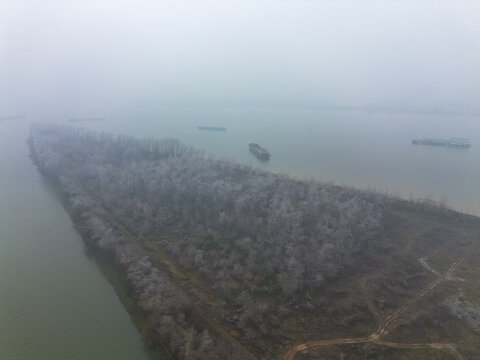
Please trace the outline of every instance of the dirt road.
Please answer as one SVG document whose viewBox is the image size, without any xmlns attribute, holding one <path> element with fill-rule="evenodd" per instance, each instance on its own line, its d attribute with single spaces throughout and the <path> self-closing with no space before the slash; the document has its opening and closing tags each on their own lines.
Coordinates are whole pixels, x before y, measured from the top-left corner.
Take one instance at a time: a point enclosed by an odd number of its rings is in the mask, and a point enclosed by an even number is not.
<svg viewBox="0 0 480 360">
<path fill-rule="evenodd" d="M 402 306 L 380 322 L 378 329 L 368 337 L 358 338 L 348 338 L 325 340 L 311 341 L 296 346 L 288 351 L 284 356 L 283 360 L 293 360 L 298 352 L 306 353 L 312 348 L 333 345 L 371 343 L 395 348 L 406 349 L 436 349 L 450 352 L 458 360 L 464 360 L 463 356 L 456 350 L 455 344 L 447 343 L 417 343 L 411 344 L 385 341 L 381 340 L 382 337 L 396 328 L 402 320 L 405 320 L 404 314 L 420 299 L 429 293 L 440 284 L 447 280 L 456 280 L 452 275 L 455 270 L 465 259 L 460 259 L 453 263 L 445 273 L 441 274 L 430 267 L 426 261 L 426 257 L 419 260 L 425 268 L 437 275 L 437 278 L 416 294 Z"/>
</svg>

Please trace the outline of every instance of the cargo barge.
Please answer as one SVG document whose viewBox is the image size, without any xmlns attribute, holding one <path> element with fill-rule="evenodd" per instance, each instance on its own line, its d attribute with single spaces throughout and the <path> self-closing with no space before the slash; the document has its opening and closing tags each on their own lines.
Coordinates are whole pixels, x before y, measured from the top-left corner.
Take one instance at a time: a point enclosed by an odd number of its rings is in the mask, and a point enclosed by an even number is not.
<svg viewBox="0 0 480 360">
<path fill-rule="evenodd" d="M 70 118 L 69 121 L 72 122 L 92 122 L 105 121 L 105 118 Z"/>
<path fill-rule="evenodd" d="M 26 115 L 12 115 L 10 116 L 2 116 L 0 117 L 0 121 L 17 120 L 26 118 Z"/>
<path fill-rule="evenodd" d="M 468 148 L 472 147 L 468 139 L 464 138 L 436 139 L 438 138 L 423 138 L 421 139 L 416 139 L 412 140 L 412 144 L 417 145 L 421 145 L 440 146 L 458 148 Z"/>
<path fill-rule="evenodd" d="M 211 131 L 226 131 L 226 128 L 224 127 L 219 127 L 203 126 L 198 126 L 199 131 L 200 130 Z"/>
<path fill-rule="evenodd" d="M 270 154 L 268 150 L 260 146 L 259 144 L 255 143 L 251 143 L 247 146 L 249 146 L 249 151 L 257 157 L 258 159 L 263 160 L 269 160 L 271 155 Z"/>
</svg>

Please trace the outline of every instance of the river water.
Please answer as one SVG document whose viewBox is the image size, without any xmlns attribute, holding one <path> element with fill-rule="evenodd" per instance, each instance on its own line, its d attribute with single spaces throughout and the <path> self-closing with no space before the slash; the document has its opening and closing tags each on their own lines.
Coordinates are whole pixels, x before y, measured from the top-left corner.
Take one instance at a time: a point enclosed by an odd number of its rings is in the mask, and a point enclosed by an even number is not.
<svg viewBox="0 0 480 360">
<path fill-rule="evenodd" d="M 225 107 L 132 107 L 110 111 L 76 114 L 68 112 L 30 116 L 31 121 L 49 121 L 67 124 L 70 117 L 106 117 L 106 121 L 75 123 L 75 125 L 101 131 L 149 137 L 175 137 L 210 154 L 272 171 L 363 188 L 372 188 L 406 198 L 427 198 L 444 202 L 455 209 L 474 214 L 480 214 L 480 119 L 473 117 L 329 111 L 299 108 Z M 92 260 L 85 255 L 82 242 L 57 198 L 29 160 L 25 141 L 29 125 L 23 121 L 0 122 L 0 359 L 16 360 L 31 359 L 147 359 L 140 337 L 111 287 Z M 469 137 L 473 148 L 466 150 L 411 145 L 411 140 L 418 137 Z M 270 162 L 260 162 L 247 151 L 249 142 L 257 142 L 269 149 L 272 155 Z M 197 126 L 226 126 L 226 132 L 198 131 Z"/>
<path fill-rule="evenodd" d="M 86 256 L 81 239 L 75 230 L 60 202 L 28 158 L 28 149 L 25 143 L 28 127 L 24 122 L 0 122 L 0 360 L 71 360 L 149 359 L 138 332 L 113 290 L 92 259 Z"/>
</svg>

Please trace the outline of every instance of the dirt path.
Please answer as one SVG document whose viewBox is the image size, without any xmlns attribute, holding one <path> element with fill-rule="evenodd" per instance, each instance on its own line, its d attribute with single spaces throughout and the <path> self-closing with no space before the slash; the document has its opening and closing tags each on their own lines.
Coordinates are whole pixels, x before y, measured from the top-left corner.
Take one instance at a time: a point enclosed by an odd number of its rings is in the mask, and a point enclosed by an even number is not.
<svg viewBox="0 0 480 360">
<path fill-rule="evenodd" d="M 400 321 L 402 316 L 413 304 L 433 290 L 437 286 L 444 281 L 451 279 L 451 275 L 455 269 L 465 259 L 460 259 L 453 263 L 444 275 L 439 274 L 438 272 L 434 270 L 426 263 L 426 259 L 424 257 L 421 262 L 427 269 L 431 271 L 439 277 L 423 289 L 401 307 L 394 312 L 386 318 L 384 322 L 380 327 L 379 336 L 382 336 L 395 329 L 398 325 Z"/>
<path fill-rule="evenodd" d="M 405 313 L 420 299 L 429 293 L 441 283 L 447 280 L 456 280 L 452 275 L 455 270 L 464 260 L 463 258 L 456 261 L 450 267 L 443 275 L 431 268 L 426 261 L 426 257 L 419 260 L 425 268 L 437 275 L 437 278 L 420 291 L 403 305 L 383 320 L 381 320 L 378 329 L 368 337 L 358 338 L 349 338 L 313 341 L 298 345 L 288 351 L 284 356 L 283 360 L 293 360 L 298 352 L 307 352 L 312 348 L 332 345 L 353 344 L 369 343 L 402 349 L 428 349 L 426 348 L 441 350 L 450 352 L 458 360 L 464 360 L 463 356 L 456 350 L 455 344 L 445 343 L 421 343 L 411 344 L 385 341 L 381 340 L 382 337 L 395 329 L 404 318 Z M 372 312 L 377 316 L 376 310 Z M 374 305 L 369 304 L 369 308 Z"/>
<path fill-rule="evenodd" d="M 315 341 L 305 343 L 297 346 L 287 352 L 284 357 L 284 360 L 294 360 L 295 355 L 299 352 L 306 352 L 313 347 L 317 347 L 333 345 L 353 344 L 372 343 L 389 347 L 401 349 L 434 349 L 447 351 L 454 355 L 457 360 L 464 360 L 463 356 L 457 351 L 454 344 L 446 343 L 402 343 L 382 341 L 374 334 L 366 338 L 352 338 Z"/>
<path fill-rule="evenodd" d="M 419 259 L 419 261 L 422 265 L 423 266 L 428 270 L 438 276 L 441 276 L 439 272 L 434 269 L 427 263 L 426 259 L 428 259 L 425 257 L 423 257 Z"/>
</svg>

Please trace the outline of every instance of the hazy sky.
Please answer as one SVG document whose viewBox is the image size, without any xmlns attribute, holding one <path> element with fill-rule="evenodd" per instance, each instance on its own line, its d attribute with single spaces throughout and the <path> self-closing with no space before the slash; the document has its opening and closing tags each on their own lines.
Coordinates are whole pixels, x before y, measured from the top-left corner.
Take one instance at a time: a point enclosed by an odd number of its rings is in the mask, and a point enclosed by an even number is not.
<svg viewBox="0 0 480 360">
<path fill-rule="evenodd" d="M 33 108 L 99 106 L 113 106 L 126 102 L 142 105 L 151 103 L 182 104 L 214 103 L 312 105 L 332 103 L 350 105 L 377 103 L 452 107 L 480 110 L 480 1 L 387 1 L 261 1 L 236 0 L 213 1 L 136 1 L 0 0 L 0 105 L 6 111 L 21 111 L 21 107 Z"/>
</svg>

